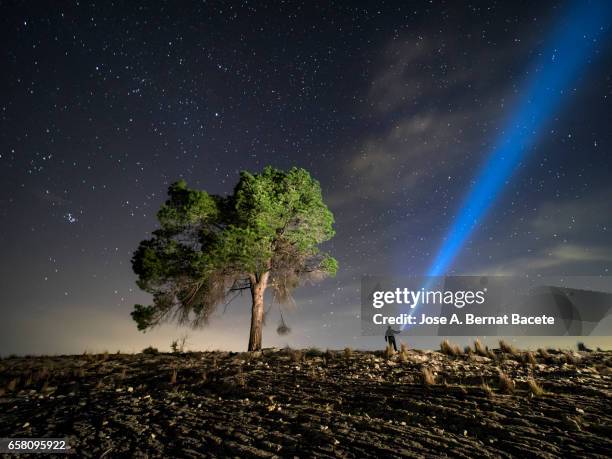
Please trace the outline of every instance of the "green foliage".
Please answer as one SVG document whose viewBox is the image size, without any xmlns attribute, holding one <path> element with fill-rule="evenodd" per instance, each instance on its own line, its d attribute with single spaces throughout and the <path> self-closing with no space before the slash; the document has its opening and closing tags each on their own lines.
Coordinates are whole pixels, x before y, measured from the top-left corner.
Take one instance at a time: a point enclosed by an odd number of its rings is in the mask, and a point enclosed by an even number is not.
<svg viewBox="0 0 612 459">
<path fill-rule="evenodd" d="M 329 255 L 320 251 L 319 245 L 334 236 L 333 216 L 323 201 L 320 186 L 304 169 L 293 168 L 287 172 L 267 167 L 259 175 L 243 171 L 232 195 L 224 197 L 189 188 L 182 180 L 171 185 L 168 190 L 168 198 L 157 214 L 160 228 L 153 232 L 152 238 L 142 241 L 133 256 L 132 263 L 139 287 L 153 295 L 153 306 L 135 305 L 132 317 L 142 331 L 170 319 L 196 326 L 204 325 L 218 304 L 231 300 L 233 292 L 254 287 L 264 273 L 269 273 L 269 284 L 275 291 L 275 298 L 281 302 L 290 300 L 292 291 L 305 278 L 318 278 L 336 274 L 338 267 L 337 261 Z"/>
<path fill-rule="evenodd" d="M 138 330 L 144 331 L 145 330 L 152 325 L 155 309 L 153 306 L 145 306 L 138 304 L 134 305 L 134 311 L 132 311 L 131 316 L 137 324 Z"/>
</svg>

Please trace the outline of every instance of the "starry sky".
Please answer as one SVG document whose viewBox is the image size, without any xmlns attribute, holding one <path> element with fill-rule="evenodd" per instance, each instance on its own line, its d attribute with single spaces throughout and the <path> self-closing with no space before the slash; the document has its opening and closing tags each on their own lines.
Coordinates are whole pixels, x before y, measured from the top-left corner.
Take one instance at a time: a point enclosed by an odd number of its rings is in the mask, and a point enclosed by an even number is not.
<svg viewBox="0 0 612 459">
<path fill-rule="evenodd" d="M 135 247 L 156 228 L 155 216 L 170 183 L 183 177 L 190 186 L 221 194 L 231 192 L 241 170 L 260 171 L 266 164 L 281 168 L 304 167 L 321 183 L 325 199 L 336 218 L 336 237 L 325 246 L 341 263 L 337 278 L 296 291 L 297 309 L 284 311 L 293 333 L 277 337 L 278 308 L 272 304 L 264 333 L 264 346 L 380 347 L 379 339 L 360 336 L 359 283 L 362 275 L 422 275 L 426 271 L 478 171 L 516 102 L 534 61 L 546 53 L 545 38 L 568 4 L 553 1 L 459 2 L 433 0 L 404 2 L 41 2 L 0 1 L 1 44 L 0 101 L 0 217 L 1 291 L 0 354 L 78 353 L 87 351 L 138 351 L 150 344 L 166 350 L 172 339 L 188 334 L 188 348 L 244 350 L 248 339 L 249 301 L 239 300 L 219 312 L 207 329 L 194 331 L 166 325 L 142 335 L 129 316 L 134 303 L 148 303 L 148 296 L 137 289 L 129 260 Z M 509 180 L 496 203 L 467 242 L 450 269 L 451 273 L 612 275 L 612 129 L 612 51 L 608 34 L 564 97 L 563 104 Z M 587 338 L 587 344 L 611 347 L 611 337 Z M 414 346 L 435 346 L 439 339 L 406 339 Z"/>
</svg>

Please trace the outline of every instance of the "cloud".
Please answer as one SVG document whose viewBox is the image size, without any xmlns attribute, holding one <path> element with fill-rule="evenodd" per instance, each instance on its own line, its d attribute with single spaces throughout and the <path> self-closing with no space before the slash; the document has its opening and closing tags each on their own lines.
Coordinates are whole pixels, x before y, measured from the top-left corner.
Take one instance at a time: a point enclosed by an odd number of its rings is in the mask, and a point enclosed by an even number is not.
<svg viewBox="0 0 612 459">
<path fill-rule="evenodd" d="M 391 42 L 383 52 L 382 64 L 386 67 L 373 79 L 370 92 L 370 99 L 378 111 L 386 112 L 413 101 L 423 95 L 431 92 L 432 86 L 431 80 L 422 77 L 421 70 L 431 58 L 432 48 L 422 40 L 401 43 Z"/>
<path fill-rule="evenodd" d="M 552 274 L 575 275 L 586 272 L 582 269 L 590 264 L 612 263 L 612 249 L 604 247 L 573 244 L 559 244 L 537 250 L 526 256 L 511 257 L 501 262 L 483 266 L 468 273 L 475 275 L 488 275 L 509 276 L 531 274 Z"/>
<path fill-rule="evenodd" d="M 342 167 L 341 180 L 348 185 L 329 196 L 330 206 L 337 207 L 348 205 L 358 200 L 376 203 L 409 197 L 413 206 L 420 206 L 436 190 L 443 191 L 457 185 L 466 186 L 472 174 L 470 170 L 479 167 L 482 157 L 487 151 L 487 136 L 483 134 L 483 126 L 487 121 L 494 119 L 495 115 L 487 105 L 449 112 L 430 111 L 403 117 L 396 121 L 389 121 L 385 130 L 377 135 L 368 135 L 359 140 L 359 145 Z M 456 184 L 458 178 L 462 183 Z"/>
<path fill-rule="evenodd" d="M 416 39 L 394 40 L 381 50 L 368 94 L 368 115 L 378 129 L 368 129 L 368 133 L 358 140 L 343 168 L 342 179 L 351 184 L 330 197 L 333 205 L 347 205 L 358 199 L 380 202 L 398 194 L 410 194 L 413 205 L 420 205 L 419 199 L 427 197 L 433 189 L 444 188 L 449 176 L 454 177 L 458 167 L 463 173 L 466 168 L 477 168 L 491 141 L 496 137 L 496 127 L 511 103 L 503 96 L 510 93 L 513 98 L 512 83 L 505 75 L 513 61 L 524 50 L 513 44 L 498 45 L 495 50 L 481 47 L 467 56 L 461 45 L 450 37 L 427 40 L 418 35 Z M 492 62 L 492 66 L 482 67 L 482 62 Z"/>
<path fill-rule="evenodd" d="M 579 264 L 591 262 L 612 262 L 612 249 L 594 246 L 589 246 L 573 244 L 560 244 L 550 248 L 541 250 L 535 256 L 521 260 L 515 260 L 514 263 L 528 270 L 538 270 L 556 267 L 571 266 L 575 266 Z"/>
<path fill-rule="evenodd" d="M 612 214 L 609 210 L 609 204 L 612 200 L 612 188 L 582 199 L 578 198 L 562 202 L 548 202 L 540 206 L 538 214 L 531 222 L 533 229 L 541 234 L 572 235 L 586 233 L 590 236 L 594 233 L 612 231 Z"/>
<path fill-rule="evenodd" d="M 612 198 L 612 188 L 594 193 L 587 198 L 549 201 L 532 204 L 537 207 L 537 212 L 531 219 L 524 222 L 524 232 L 517 232 L 514 237 L 501 246 L 483 241 L 478 244 L 480 253 L 496 254 L 502 246 L 505 260 L 486 266 L 478 271 L 489 274 L 508 275 L 549 272 L 554 271 L 561 274 L 589 273 L 600 273 L 612 264 L 612 248 L 609 243 L 612 224 L 612 216 L 608 209 L 608 204 Z M 509 255 L 523 252 L 528 247 L 534 247 L 534 242 L 539 248 L 530 250 L 529 255 Z"/>
</svg>

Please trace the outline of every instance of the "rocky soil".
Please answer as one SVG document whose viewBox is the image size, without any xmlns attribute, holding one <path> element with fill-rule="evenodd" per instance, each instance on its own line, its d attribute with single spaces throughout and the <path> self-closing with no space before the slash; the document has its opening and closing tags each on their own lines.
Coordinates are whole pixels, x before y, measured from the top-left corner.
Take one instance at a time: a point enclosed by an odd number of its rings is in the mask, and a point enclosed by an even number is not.
<svg viewBox="0 0 612 459">
<path fill-rule="evenodd" d="M 46 357 L 3 358 L 0 362 L 0 437 L 67 437 L 79 457 L 401 457 L 507 457 L 612 456 L 612 427 L 611 378 L 612 352 L 549 352 L 488 351 L 450 356 L 437 352 L 407 351 L 394 354 L 350 351 L 322 352 L 315 349 L 304 351 L 270 349 L 255 354 L 218 352 L 174 354 L 112 354 Z"/>
</svg>

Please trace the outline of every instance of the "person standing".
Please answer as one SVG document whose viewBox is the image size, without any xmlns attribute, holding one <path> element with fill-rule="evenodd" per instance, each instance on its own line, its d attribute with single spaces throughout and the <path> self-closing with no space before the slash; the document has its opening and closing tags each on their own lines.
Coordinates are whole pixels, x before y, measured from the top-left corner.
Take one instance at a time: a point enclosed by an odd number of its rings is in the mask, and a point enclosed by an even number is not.
<svg viewBox="0 0 612 459">
<path fill-rule="evenodd" d="M 392 329 L 390 325 L 389 325 L 386 331 L 385 336 L 385 340 L 389 346 L 393 346 L 394 350 L 397 352 L 397 347 L 395 338 L 395 334 L 399 334 L 400 332 L 393 329 Z"/>
</svg>

